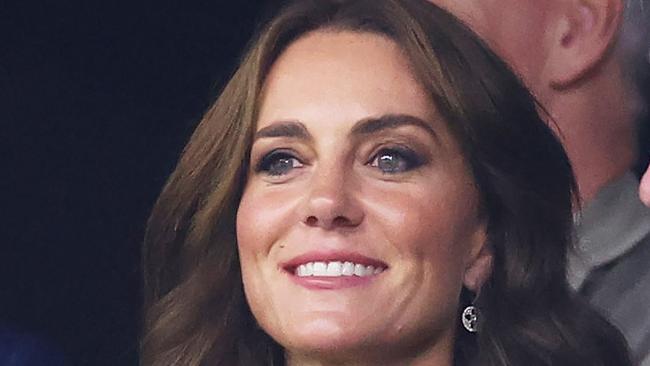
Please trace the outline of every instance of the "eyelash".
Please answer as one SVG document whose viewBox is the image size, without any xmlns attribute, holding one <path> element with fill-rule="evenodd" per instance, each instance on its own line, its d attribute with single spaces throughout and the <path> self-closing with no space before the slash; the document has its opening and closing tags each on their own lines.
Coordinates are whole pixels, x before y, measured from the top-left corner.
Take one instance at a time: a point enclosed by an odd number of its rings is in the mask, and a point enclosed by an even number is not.
<svg viewBox="0 0 650 366">
<path fill-rule="evenodd" d="M 382 147 L 376 152 L 366 164 L 372 167 L 375 167 L 381 170 L 382 174 L 397 174 L 406 172 L 417 168 L 424 164 L 426 160 L 413 150 L 404 146 L 392 146 L 390 147 Z M 380 161 L 379 159 L 383 156 L 387 156 L 390 155 L 397 156 L 403 160 L 404 165 L 399 170 L 382 170 L 379 165 Z"/>
<path fill-rule="evenodd" d="M 382 174 L 397 174 L 406 172 L 417 168 L 426 163 L 426 159 L 422 157 L 412 149 L 404 146 L 393 146 L 389 147 L 382 147 L 367 161 L 366 165 L 379 169 Z M 303 166 L 302 161 L 296 157 L 293 152 L 285 150 L 273 150 L 262 157 L 255 167 L 255 172 L 262 173 L 272 177 L 277 177 L 285 175 L 289 173 L 288 171 L 275 171 L 273 165 L 284 159 L 293 163 L 287 168 L 292 170 Z M 398 166 L 401 162 L 402 166 L 391 170 L 382 170 L 380 166 L 380 158 L 389 155 L 396 156 L 402 160 L 397 162 Z"/>
<path fill-rule="evenodd" d="M 276 172 L 272 171 L 273 164 L 279 162 L 282 158 L 297 163 L 297 165 L 293 164 L 291 168 L 293 169 L 301 167 L 304 164 L 297 158 L 296 158 L 292 152 L 285 150 L 274 150 L 263 156 L 257 165 L 255 171 L 259 173 L 259 172 L 263 172 L 268 175 L 275 177 L 287 174 L 287 173 Z"/>
</svg>

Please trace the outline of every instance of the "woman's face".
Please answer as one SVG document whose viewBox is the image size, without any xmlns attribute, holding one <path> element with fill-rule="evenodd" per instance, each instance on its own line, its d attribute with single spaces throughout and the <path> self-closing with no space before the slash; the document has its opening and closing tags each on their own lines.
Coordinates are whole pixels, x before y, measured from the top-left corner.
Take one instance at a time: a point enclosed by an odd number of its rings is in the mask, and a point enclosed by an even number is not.
<svg viewBox="0 0 650 366">
<path fill-rule="evenodd" d="M 399 349 L 430 348 L 444 344 L 450 348 L 456 325 L 459 293 L 464 282 L 471 289 L 489 270 L 489 255 L 484 248 L 485 227 L 477 212 L 477 192 L 459 149 L 427 95 L 413 77 L 408 61 L 393 40 L 369 33 L 318 31 L 299 38 L 277 59 L 266 81 L 251 154 L 251 168 L 237 215 L 237 236 L 245 294 L 253 313 L 262 328 L 291 353 L 337 352 L 361 355 L 366 351 L 378 355 L 385 345 L 394 356 Z"/>
</svg>

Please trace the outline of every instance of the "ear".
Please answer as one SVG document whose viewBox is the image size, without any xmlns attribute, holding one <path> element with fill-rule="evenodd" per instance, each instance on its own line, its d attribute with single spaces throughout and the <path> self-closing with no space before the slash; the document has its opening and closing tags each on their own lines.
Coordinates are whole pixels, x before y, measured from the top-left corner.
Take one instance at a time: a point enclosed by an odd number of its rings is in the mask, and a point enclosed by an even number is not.
<svg viewBox="0 0 650 366">
<path fill-rule="evenodd" d="M 554 33 L 545 70 L 552 87 L 562 89 L 573 85 L 595 70 L 606 58 L 615 40 L 622 22 L 624 9 L 624 0 L 566 0 L 563 4 Z"/>
<path fill-rule="evenodd" d="M 476 234 L 481 237 L 477 237 L 475 241 L 466 266 L 463 281 L 466 288 L 474 292 L 478 291 L 489 277 L 492 272 L 493 256 L 494 258 L 492 247 L 487 241 L 487 236 L 484 230 Z"/>
</svg>

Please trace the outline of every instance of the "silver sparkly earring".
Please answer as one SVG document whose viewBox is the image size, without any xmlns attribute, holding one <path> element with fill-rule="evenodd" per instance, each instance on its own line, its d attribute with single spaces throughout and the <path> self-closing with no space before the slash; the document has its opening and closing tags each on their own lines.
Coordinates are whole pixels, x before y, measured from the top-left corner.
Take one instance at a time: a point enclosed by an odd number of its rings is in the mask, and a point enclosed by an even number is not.
<svg viewBox="0 0 650 366">
<path fill-rule="evenodd" d="M 475 305 L 480 294 L 480 288 L 477 290 L 471 305 L 467 306 L 462 313 L 461 318 L 462 323 L 464 327 L 468 332 L 472 333 L 476 333 L 478 332 L 480 317 L 480 312 L 477 306 Z"/>
<path fill-rule="evenodd" d="M 475 333 L 478 331 L 479 311 L 477 307 L 473 305 L 470 305 L 465 308 L 461 316 L 462 323 L 464 327 L 467 331 L 471 333 Z"/>
</svg>

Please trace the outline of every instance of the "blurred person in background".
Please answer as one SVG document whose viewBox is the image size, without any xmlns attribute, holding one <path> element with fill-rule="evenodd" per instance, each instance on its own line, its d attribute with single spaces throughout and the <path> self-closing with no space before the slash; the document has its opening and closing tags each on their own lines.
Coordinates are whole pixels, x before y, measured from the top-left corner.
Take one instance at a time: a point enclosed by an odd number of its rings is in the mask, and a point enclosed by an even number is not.
<svg viewBox="0 0 650 366">
<path fill-rule="evenodd" d="M 647 172 L 640 190 L 638 178 L 632 171 L 637 155 L 638 122 L 647 108 L 639 86 L 648 79 L 648 13 L 649 1 L 643 0 L 430 0 L 456 14 L 478 33 L 503 57 L 508 61 L 550 114 L 549 124 L 557 129 L 566 148 L 576 174 L 583 206 L 576 215 L 577 231 L 577 250 L 569 257 L 569 280 L 572 286 L 613 321 L 625 333 L 638 365 L 650 366 L 650 262 L 650 209 L 644 206 L 639 197 L 650 205 L 650 177 Z"/>
<path fill-rule="evenodd" d="M 647 171 L 645 173 L 641 182 L 640 192 L 640 196 L 643 202 L 648 206 L 650 206 L 650 166 Z"/>
</svg>

